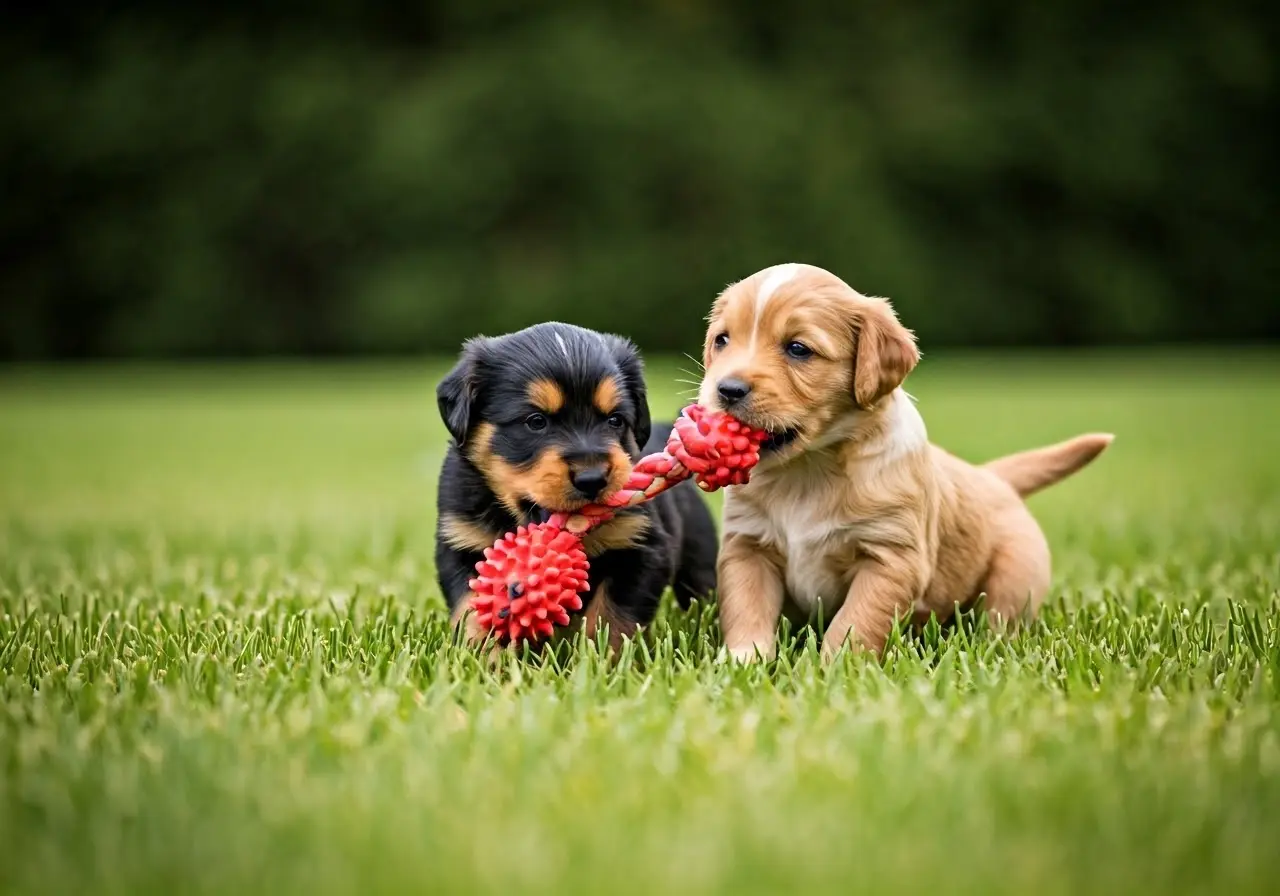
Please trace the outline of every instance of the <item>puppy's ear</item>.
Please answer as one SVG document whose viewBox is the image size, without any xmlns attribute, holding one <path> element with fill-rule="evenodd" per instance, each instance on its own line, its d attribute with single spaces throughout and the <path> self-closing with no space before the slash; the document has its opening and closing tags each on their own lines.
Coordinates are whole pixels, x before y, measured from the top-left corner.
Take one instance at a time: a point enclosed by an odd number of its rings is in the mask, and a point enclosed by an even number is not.
<svg viewBox="0 0 1280 896">
<path fill-rule="evenodd" d="M 644 374 L 643 362 L 636 346 L 629 340 L 616 336 L 610 338 L 612 353 L 621 373 L 623 384 L 635 409 L 630 424 L 639 447 L 643 448 L 651 435 L 651 420 L 647 397 L 647 389 Z"/>
<path fill-rule="evenodd" d="M 919 353 L 913 333 L 899 322 L 889 303 L 882 299 L 870 299 L 860 303 L 852 384 L 853 398 L 860 408 L 869 409 L 880 399 L 900 386 L 919 361 Z"/>
<path fill-rule="evenodd" d="M 473 408 L 479 389 L 480 381 L 479 360 L 487 340 L 479 337 L 465 342 L 458 362 L 452 370 L 437 386 L 437 399 L 440 416 L 458 448 L 464 447 L 474 425 Z"/>
</svg>

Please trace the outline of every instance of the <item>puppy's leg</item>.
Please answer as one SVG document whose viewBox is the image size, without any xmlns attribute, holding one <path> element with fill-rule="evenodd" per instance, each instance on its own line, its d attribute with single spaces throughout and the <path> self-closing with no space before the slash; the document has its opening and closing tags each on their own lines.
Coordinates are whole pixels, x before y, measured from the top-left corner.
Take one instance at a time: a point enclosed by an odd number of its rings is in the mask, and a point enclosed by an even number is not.
<svg viewBox="0 0 1280 896">
<path fill-rule="evenodd" d="M 677 498 L 682 515 L 681 546 L 673 588 L 679 607 L 687 610 L 694 599 L 705 601 L 716 589 L 716 571 L 719 540 L 713 519 L 708 508 L 695 489 L 685 486 L 674 491 L 673 496 Z"/>
<path fill-rule="evenodd" d="M 476 623 L 476 615 L 471 606 L 472 593 L 467 592 L 454 608 L 451 614 L 451 623 L 455 628 L 462 627 L 466 641 L 473 646 L 477 645 L 485 639 L 487 633 Z"/>
<path fill-rule="evenodd" d="M 615 654 L 625 638 L 635 637 L 639 630 L 653 621 L 659 609 L 661 599 L 673 576 L 674 556 L 662 526 L 654 525 L 645 529 L 633 547 L 608 550 L 592 559 L 590 579 L 593 587 L 589 597 L 584 597 L 583 632 L 592 639 L 603 625 L 608 629 L 608 643 Z"/>
<path fill-rule="evenodd" d="M 823 639 L 822 656 L 829 661 L 848 641 L 851 647 L 865 649 L 880 657 L 896 619 L 910 616 L 922 588 L 918 564 L 914 558 L 894 558 L 890 561 L 872 561 L 861 566 L 855 574 L 844 603 L 832 619 Z"/>
<path fill-rule="evenodd" d="M 742 535 L 727 535 L 718 562 L 718 602 L 725 647 L 731 657 L 748 663 L 757 659 L 772 659 L 776 654 L 776 631 L 783 607 L 784 591 L 780 558 L 753 539 Z"/>
<path fill-rule="evenodd" d="M 473 593 L 468 585 L 475 571 L 475 564 L 484 556 L 480 552 L 490 534 L 479 530 L 477 526 L 459 518 L 441 514 L 437 538 L 436 561 L 439 584 L 448 606 L 452 625 L 463 629 L 467 643 L 475 647 L 484 641 L 488 633 L 477 624 L 476 615 L 472 608 Z M 459 537 L 460 532 L 481 546 L 475 549 L 455 547 L 451 542 Z"/>
<path fill-rule="evenodd" d="M 476 621 L 476 613 L 471 607 L 471 592 L 466 592 L 451 613 L 451 622 L 455 628 L 462 627 L 466 643 L 473 648 L 482 647 L 490 638 L 490 633 L 479 626 Z M 505 646 L 495 639 L 484 653 L 484 661 L 492 668 L 498 665 L 505 651 L 515 651 L 514 645 Z"/>
<path fill-rule="evenodd" d="M 621 648 L 623 640 L 635 637 L 639 628 L 636 622 L 628 618 L 619 606 L 611 599 L 608 583 L 602 583 L 597 589 L 587 606 L 584 616 L 583 630 L 588 639 L 594 639 L 601 628 L 606 629 L 610 653 L 616 655 Z"/>
<path fill-rule="evenodd" d="M 986 578 L 980 590 L 986 595 L 984 607 L 994 629 L 1016 626 L 1020 621 L 1033 619 L 1049 589 L 1051 572 L 1050 550 L 1042 531 L 1027 509 L 1020 505 L 1005 512 L 1001 518 Z"/>
</svg>

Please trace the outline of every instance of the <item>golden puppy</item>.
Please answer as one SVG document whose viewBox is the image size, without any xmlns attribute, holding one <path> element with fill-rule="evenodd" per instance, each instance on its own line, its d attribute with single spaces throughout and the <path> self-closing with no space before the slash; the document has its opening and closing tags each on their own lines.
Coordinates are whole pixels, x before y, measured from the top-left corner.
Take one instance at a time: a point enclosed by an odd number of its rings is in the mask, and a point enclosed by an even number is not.
<svg viewBox="0 0 1280 896">
<path fill-rule="evenodd" d="M 831 273 L 809 265 L 785 264 L 766 269 L 724 290 L 709 316 L 700 400 L 774 434 L 748 484 L 726 491 L 723 544 L 718 570 L 720 611 L 726 648 L 737 659 L 774 656 L 776 626 L 783 611 L 799 620 L 829 619 L 822 652 L 827 658 L 847 642 L 880 653 L 897 617 L 946 618 L 985 594 L 985 608 L 1003 623 L 1035 614 L 1050 584 L 1050 555 L 1044 535 L 1021 499 L 1079 470 L 1108 446 L 1113 436 L 1095 433 L 973 467 L 929 443 L 923 420 L 901 385 L 920 357 L 914 339 L 884 299 L 864 297 Z"/>
</svg>

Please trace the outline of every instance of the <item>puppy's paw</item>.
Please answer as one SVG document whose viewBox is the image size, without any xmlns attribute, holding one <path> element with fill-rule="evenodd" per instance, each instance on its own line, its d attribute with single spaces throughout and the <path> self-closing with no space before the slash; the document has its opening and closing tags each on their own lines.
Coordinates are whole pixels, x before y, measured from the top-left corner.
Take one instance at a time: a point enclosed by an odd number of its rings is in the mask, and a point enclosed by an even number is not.
<svg viewBox="0 0 1280 896">
<path fill-rule="evenodd" d="M 843 653 L 847 652 L 856 656 L 866 655 L 867 656 L 878 657 L 882 648 L 878 649 L 869 645 L 851 632 L 843 639 L 824 638 L 820 652 L 822 662 L 830 663 L 839 659 Z"/>
<path fill-rule="evenodd" d="M 754 644 L 734 648 L 722 647 L 715 658 L 718 663 L 732 662 L 742 664 L 753 664 L 773 660 L 775 651 L 771 645 L 763 645 Z"/>
<path fill-rule="evenodd" d="M 461 631 L 463 643 L 472 650 L 480 653 L 490 667 L 497 666 L 503 655 L 509 648 L 500 643 L 489 630 L 482 628 L 476 621 L 476 613 L 465 604 L 455 615 L 453 621 L 455 629 Z"/>
</svg>

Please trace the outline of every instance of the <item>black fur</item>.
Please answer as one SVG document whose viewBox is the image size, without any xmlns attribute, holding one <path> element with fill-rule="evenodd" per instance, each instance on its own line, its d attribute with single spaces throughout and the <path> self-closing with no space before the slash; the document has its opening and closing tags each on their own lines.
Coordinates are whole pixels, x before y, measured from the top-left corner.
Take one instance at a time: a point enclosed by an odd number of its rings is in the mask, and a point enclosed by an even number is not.
<svg viewBox="0 0 1280 896">
<path fill-rule="evenodd" d="M 549 449 L 570 460 L 604 458 L 612 444 L 619 444 L 632 460 L 664 448 L 670 426 L 651 427 L 642 363 L 634 345 L 625 339 L 559 323 L 545 323 L 502 337 L 468 340 L 458 363 L 437 388 L 440 413 L 452 437 L 441 471 L 438 491 L 436 563 L 439 583 L 452 613 L 465 598 L 481 551 L 458 549 L 444 540 L 443 521 L 447 516 L 463 519 L 496 535 L 544 517 L 548 509 L 522 499 L 518 517 L 499 502 L 483 471 L 469 458 L 478 425 L 488 422 L 493 428 L 489 450 L 508 464 L 525 469 Z M 649 526 L 630 547 L 608 550 L 591 559 L 590 594 L 584 596 L 584 608 L 604 582 L 617 613 L 640 626 L 652 621 L 666 587 L 673 587 L 681 607 L 713 590 L 718 542 L 711 514 L 692 483 L 684 483 L 645 504 L 621 512 L 648 516 Z M 528 402 L 528 384 L 541 378 L 556 382 L 567 397 L 562 411 L 550 416 L 544 430 L 532 432 L 525 421 L 537 410 Z M 615 411 L 623 420 L 606 420 L 591 400 L 599 383 L 611 375 L 621 384 L 622 402 Z"/>
</svg>

